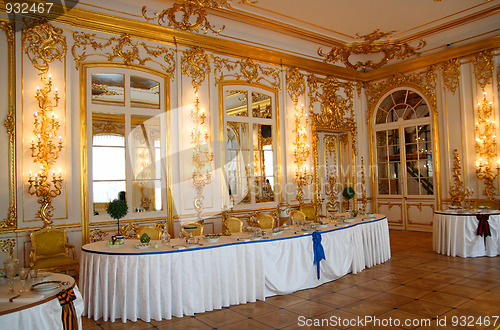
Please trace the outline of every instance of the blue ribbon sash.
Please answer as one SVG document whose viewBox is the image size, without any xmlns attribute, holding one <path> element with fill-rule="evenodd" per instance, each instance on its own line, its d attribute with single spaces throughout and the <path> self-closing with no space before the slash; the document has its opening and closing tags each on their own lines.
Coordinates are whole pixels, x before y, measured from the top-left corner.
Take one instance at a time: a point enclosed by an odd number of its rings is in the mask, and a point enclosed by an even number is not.
<svg viewBox="0 0 500 330">
<path fill-rule="evenodd" d="M 314 260 L 314 265 L 316 265 L 317 269 L 317 278 L 319 281 L 320 277 L 320 261 L 324 259 L 325 260 L 326 260 L 324 251 L 323 247 L 321 243 L 321 236 L 320 232 L 315 231 L 312 235 L 313 244 Z"/>
</svg>

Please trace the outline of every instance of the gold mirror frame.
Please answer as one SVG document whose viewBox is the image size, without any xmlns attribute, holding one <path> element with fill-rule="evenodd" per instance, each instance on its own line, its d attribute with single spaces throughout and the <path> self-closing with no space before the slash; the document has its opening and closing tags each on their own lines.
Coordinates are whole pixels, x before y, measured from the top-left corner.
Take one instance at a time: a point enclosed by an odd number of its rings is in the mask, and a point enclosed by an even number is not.
<svg viewBox="0 0 500 330">
<path fill-rule="evenodd" d="M 8 103 L 8 115 L 4 122 L 4 125 L 7 131 L 9 140 L 8 143 L 8 156 L 9 200 L 9 206 L 6 218 L 0 220 L 0 232 L 16 230 L 17 226 L 17 201 L 16 157 L 16 100 L 15 51 L 15 42 L 14 23 L 4 21 L 0 21 L 0 27 L 6 34 L 8 45 L 8 92 L 9 96 Z"/>
<path fill-rule="evenodd" d="M 165 130 L 168 132 L 170 127 L 170 122 L 168 114 L 170 110 L 170 90 L 169 75 L 157 70 L 133 64 L 125 65 L 121 63 L 105 62 L 89 62 L 87 63 L 81 62 L 79 67 L 80 75 L 80 117 L 81 133 L 80 137 L 81 153 L 81 188 L 82 240 L 83 244 L 89 243 L 90 239 L 89 208 L 88 181 L 88 160 L 87 156 L 89 151 L 87 125 L 87 73 L 88 69 L 97 67 L 106 68 L 123 68 L 147 73 L 163 78 L 165 85 L 165 108 L 164 112 L 166 116 Z M 166 186 L 167 210 L 168 231 L 172 236 L 174 231 L 173 217 L 173 211 L 174 207 L 172 193 L 169 185 L 172 180 L 171 166 L 166 166 L 165 180 Z M 165 151 L 167 163 L 170 159 L 171 149 L 170 140 L 167 140 Z M 140 221 L 149 220 L 160 220 L 165 218 L 163 216 L 159 218 L 141 218 Z M 110 223 L 93 223 L 93 225 L 107 225 Z M 122 222 L 127 224 L 127 221 Z"/>
<path fill-rule="evenodd" d="M 378 97 L 370 99 L 374 101 L 370 105 L 369 103 L 367 118 L 369 142 L 370 164 L 369 168 L 375 171 L 375 163 L 374 126 L 374 121 L 376 117 L 376 111 L 381 102 L 390 94 L 398 90 L 413 90 L 423 97 L 428 104 L 430 113 L 432 126 L 434 155 L 433 160 L 435 172 L 435 187 L 436 209 L 441 209 L 442 200 L 441 189 L 441 181 L 439 137 L 437 103 L 435 93 L 427 87 L 422 87 L 419 83 L 415 83 L 407 80 L 412 79 L 404 76 L 394 81 L 390 81 L 376 94 L 371 95 Z M 371 188 L 371 195 L 372 210 L 378 211 L 376 205 L 376 197 L 378 193 L 376 190 L 376 172 L 370 172 Z"/>
</svg>

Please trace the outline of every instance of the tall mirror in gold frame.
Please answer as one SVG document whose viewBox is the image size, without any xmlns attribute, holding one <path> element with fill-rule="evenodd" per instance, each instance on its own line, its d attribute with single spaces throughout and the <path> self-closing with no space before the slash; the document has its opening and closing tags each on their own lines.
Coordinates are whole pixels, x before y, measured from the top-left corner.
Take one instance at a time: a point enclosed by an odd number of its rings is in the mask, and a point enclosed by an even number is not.
<svg viewBox="0 0 500 330">
<path fill-rule="evenodd" d="M 342 197 L 343 188 L 352 187 L 359 196 L 361 188 L 357 184 L 356 157 L 357 153 L 356 144 L 356 127 L 353 106 L 353 86 L 349 83 L 341 82 L 332 77 L 321 79 L 311 76 L 308 81 L 310 90 L 309 95 L 312 110 L 317 103 L 320 107 L 320 113 L 311 111 L 311 125 L 314 171 L 314 203 L 317 208 L 317 214 L 327 214 L 328 210 L 343 211 L 357 209 L 356 197 L 349 202 Z"/>
<path fill-rule="evenodd" d="M 223 127 L 223 139 L 224 169 L 227 185 L 226 195 L 229 199 L 225 201 L 226 207 L 247 208 L 251 205 L 261 208 L 275 205 L 278 199 L 278 154 L 276 150 L 279 134 L 277 127 L 277 116 L 276 93 L 263 88 L 250 85 L 222 85 L 220 90 L 222 98 L 221 113 L 221 127 Z"/>
<path fill-rule="evenodd" d="M 118 198 L 127 200 L 128 214 L 119 222 L 124 224 L 135 222 L 157 222 L 169 219 L 168 229 L 173 228 L 172 217 L 172 200 L 167 182 L 170 174 L 166 161 L 169 148 L 167 139 L 168 123 L 168 80 L 162 73 L 142 68 L 123 68 L 111 66 L 96 66 L 84 67 L 86 87 L 83 118 L 84 122 L 83 139 L 87 142 L 84 155 L 87 160 L 84 164 L 84 170 L 83 183 L 85 191 L 83 205 L 87 205 L 84 216 L 84 240 L 88 241 L 88 232 L 93 229 L 103 229 L 109 232 L 116 232 L 116 221 L 109 216 L 106 211 L 109 202 Z"/>
</svg>

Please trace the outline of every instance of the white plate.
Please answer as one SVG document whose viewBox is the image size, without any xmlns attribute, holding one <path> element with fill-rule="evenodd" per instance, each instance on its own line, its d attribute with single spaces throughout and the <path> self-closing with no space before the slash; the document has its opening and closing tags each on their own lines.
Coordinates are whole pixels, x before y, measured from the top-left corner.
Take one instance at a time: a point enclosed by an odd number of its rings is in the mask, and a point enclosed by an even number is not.
<svg viewBox="0 0 500 330">
<path fill-rule="evenodd" d="M 216 237 L 218 238 L 212 238 L 204 237 L 204 240 L 208 243 L 214 243 L 218 242 L 220 238 Z"/>
<path fill-rule="evenodd" d="M 261 240 L 263 237 L 261 236 L 252 236 L 248 237 L 251 241 Z"/>
<path fill-rule="evenodd" d="M 309 229 L 303 228 L 302 231 L 306 233 L 311 233 L 315 231 L 314 229 Z"/>
<path fill-rule="evenodd" d="M 107 245 L 109 249 L 110 248 L 119 248 L 123 246 L 125 244 L 115 244 L 113 245 Z"/>
<path fill-rule="evenodd" d="M 191 248 L 195 248 L 201 246 L 201 244 L 185 244 L 185 246 L 184 244 L 185 248 L 189 249 Z"/>
<path fill-rule="evenodd" d="M 146 245 L 142 245 L 138 244 L 136 246 L 137 249 L 146 249 L 150 248 L 150 244 Z"/>
<path fill-rule="evenodd" d="M 41 282 L 33 285 L 31 286 L 31 290 L 38 292 L 41 292 L 50 291 L 58 288 L 63 285 L 61 281 L 44 281 L 46 282 Z"/>
</svg>

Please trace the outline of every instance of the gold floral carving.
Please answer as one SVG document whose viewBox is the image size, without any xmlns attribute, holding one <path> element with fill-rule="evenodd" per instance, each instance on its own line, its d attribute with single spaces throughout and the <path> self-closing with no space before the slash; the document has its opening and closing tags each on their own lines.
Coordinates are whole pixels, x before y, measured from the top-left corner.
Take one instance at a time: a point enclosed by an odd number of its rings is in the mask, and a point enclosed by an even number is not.
<svg viewBox="0 0 500 330">
<path fill-rule="evenodd" d="M 182 0 L 182 3 L 174 3 L 172 7 L 165 9 L 160 12 L 156 13 L 152 17 L 148 17 L 146 11 L 146 5 L 142 9 L 142 14 L 145 19 L 149 21 L 153 20 L 157 20 L 158 25 L 165 23 L 169 26 L 185 31 L 191 31 L 198 32 L 202 30 L 205 35 L 209 30 L 218 35 L 225 27 L 224 25 L 219 29 L 216 30 L 214 26 L 210 24 L 207 18 L 207 9 L 213 9 L 232 8 L 226 0 Z M 182 20 L 177 19 L 181 16 L 182 13 Z"/>
<path fill-rule="evenodd" d="M 327 197 L 327 209 L 338 210 L 340 209 L 340 204 L 338 200 L 338 197 L 340 193 L 340 184 L 338 184 L 337 177 L 338 173 L 334 171 L 339 168 L 336 162 L 338 154 L 337 145 L 337 136 L 331 135 L 325 135 L 323 142 L 325 147 L 326 179 L 325 193 Z M 329 164 L 329 159 L 333 159 L 333 164 Z M 330 170 L 331 166 L 334 169 Z"/>
<path fill-rule="evenodd" d="M 66 56 L 67 48 L 66 38 L 63 34 L 63 30 L 53 25 L 45 20 L 33 20 L 29 22 L 23 30 L 22 37 L 22 46 L 24 51 L 29 58 L 36 69 L 40 71 L 39 75 L 42 77 L 43 82 L 49 69 L 49 64 L 56 60 L 62 61 L 62 59 Z"/>
<path fill-rule="evenodd" d="M 333 47 L 326 55 L 320 47 L 318 50 L 318 55 L 325 57 L 324 61 L 334 63 L 340 60 L 346 67 L 356 69 L 363 68 L 369 68 L 376 69 L 381 67 L 394 58 L 403 59 L 408 57 L 421 55 L 417 51 L 423 48 L 426 44 L 425 40 L 421 40 L 417 46 L 413 47 L 406 42 L 390 41 L 380 41 L 380 39 L 385 38 L 393 34 L 394 31 L 384 33 L 378 29 L 371 33 L 366 35 L 357 35 L 356 39 L 361 39 L 365 41 L 358 43 L 352 43 L 348 44 L 343 47 Z M 383 53 L 382 59 L 377 62 L 370 60 L 362 62 L 350 63 L 349 59 L 352 55 L 359 55 L 378 54 Z"/>
<path fill-rule="evenodd" d="M 441 65 L 443 82 L 445 91 L 451 91 L 454 95 L 459 85 L 460 71 L 460 61 L 457 57 L 444 62 Z"/>
<path fill-rule="evenodd" d="M 366 93 L 368 109 L 367 123 L 371 123 L 374 113 L 376 104 L 385 93 L 392 89 L 403 86 L 414 86 L 424 93 L 424 94 L 430 103 L 431 108 L 437 113 L 436 84 L 437 77 L 435 71 L 435 67 L 431 66 L 427 70 L 407 75 L 397 74 L 391 76 L 385 80 L 377 82 L 370 82 L 366 84 Z"/>
<path fill-rule="evenodd" d="M 289 68 L 286 73 L 286 87 L 289 94 L 293 102 L 297 104 L 300 96 L 304 95 L 305 91 L 305 81 L 304 76 L 297 67 Z"/>
<path fill-rule="evenodd" d="M 469 189 L 465 187 L 464 183 L 461 177 L 461 173 L 462 169 L 461 166 L 457 148 L 453 150 L 454 160 L 453 175 L 454 181 L 454 185 L 450 184 L 450 188 L 449 193 L 451 197 L 452 205 L 457 206 L 465 206 L 465 200 L 470 197 L 472 193 Z"/>
<path fill-rule="evenodd" d="M 14 23 L 4 21 L 0 21 L 0 27 L 6 34 L 8 45 L 8 86 L 9 90 L 8 107 L 8 113 L 4 123 L 8 136 L 8 160 L 9 196 L 9 206 L 6 217 L 0 223 L 0 229 L 10 230 L 16 228 L 17 224 L 17 205 L 16 203 L 17 197 L 16 162 L 16 148 L 15 144 L 16 138 L 16 90 L 15 67 L 15 42 Z"/>
<path fill-rule="evenodd" d="M 366 212 L 367 206 L 367 201 L 368 201 L 366 193 L 366 181 L 365 168 L 364 157 L 362 156 L 360 160 L 361 160 L 361 191 L 362 189 L 361 198 L 357 200 L 360 200 L 362 203 L 362 212 Z"/>
<path fill-rule="evenodd" d="M 130 35 L 122 34 L 119 38 L 114 37 L 107 39 L 99 38 L 94 34 L 90 34 L 82 32 L 73 32 L 74 44 L 72 48 L 72 52 L 75 62 L 76 70 L 81 62 L 92 56 L 102 56 L 106 57 L 108 61 L 113 61 L 118 58 L 123 60 L 124 65 L 131 65 L 136 63 L 143 66 L 148 62 L 153 62 L 160 66 L 163 71 L 173 79 L 173 74 L 175 70 L 175 51 L 166 47 L 150 46 L 143 42 L 133 42 Z M 99 50 L 99 51 L 108 50 L 104 53 L 87 53 L 88 49 Z M 144 51 L 148 56 L 143 56 Z M 97 39 L 103 40 L 102 42 Z"/>
<path fill-rule="evenodd" d="M 192 81 L 192 85 L 194 89 L 198 92 L 199 88 L 205 79 L 206 75 L 210 74 L 210 61 L 211 55 L 205 53 L 202 47 L 194 47 L 183 52 L 183 55 L 181 61 L 181 70 L 182 74 L 191 76 Z"/>
<path fill-rule="evenodd" d="M 100 229 L 95 229 L 90 231 L 90 242 L 93 242 L 102 241 L 107 234 L 108 236 L 108 233 Z"/>
<path fill-rule="evenodd" d="M 0 252 L 8 253 L 11 258 L 14 258 L 14 256 L 15 240 L 13 239 L 1 239 L 0 242 Z"/>
<path fill-rule="evenodd" d="M 488 85 L 492 80 L 494 69 L 493 59 L 493 55 L 492 50 L 487 50 L 477 54 L 473 59 L 474 73 L 477 81 L 483 91 L 485 90 L 486 85 Z"/>
<path fill-rule="evenodd" d="M 94 120 L 92 123 L 92 133 L 93 135 L 109 133 L 118 135 L 125 136 L 125 124 L 123 123 L 117 123 L 110 120 L 106 121 Z"/>
<path fill-rule="evenodd" d="M 273 88 L 280 91 L 281 78 L 280 80 L 280 73 L 278 69 L 264 67 L 249 58 L 236 61 L 218 57 L 214 57 L 214 64 L 215 82 L 217 86 L 222 81 L 228 78 L 233 78 L 237 80 L 243 80 L 251 84 L 265 82 Z M 225 71 L 234 71 L 239 67 L 239 72 L 225 74 Z"/>
</svg>

